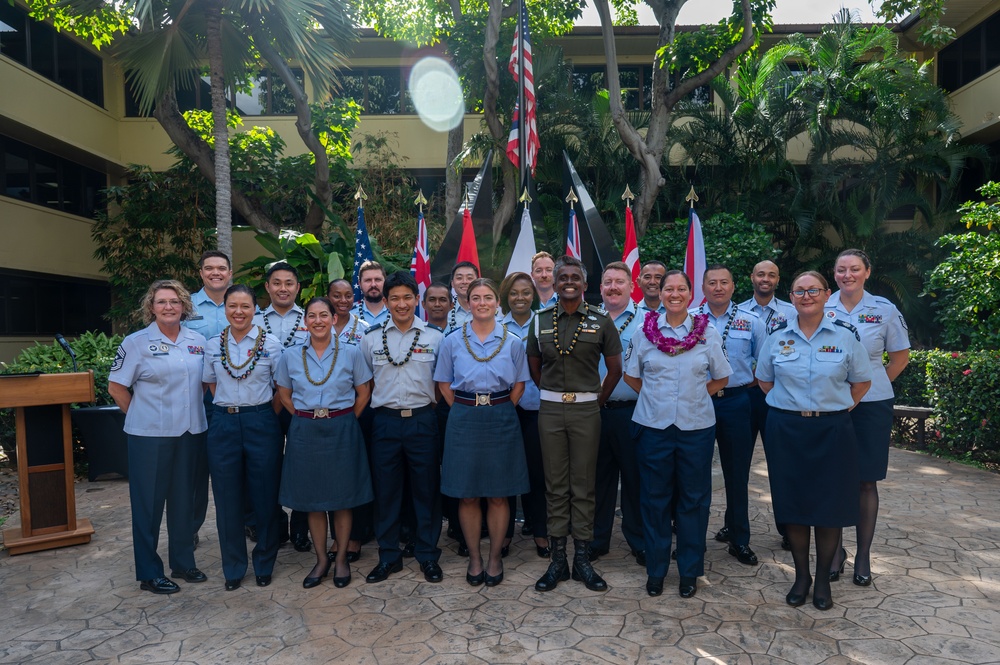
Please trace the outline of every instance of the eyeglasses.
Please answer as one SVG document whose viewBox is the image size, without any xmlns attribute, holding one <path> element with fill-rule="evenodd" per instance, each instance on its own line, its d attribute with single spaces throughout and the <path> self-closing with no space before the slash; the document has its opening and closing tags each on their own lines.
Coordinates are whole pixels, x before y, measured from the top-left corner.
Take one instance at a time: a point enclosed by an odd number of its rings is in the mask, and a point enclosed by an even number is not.
<svg viewBox="0 0 1000 665">
<path fill-rule="evenodd" d="M 801 289 L 793 290 L 789 293 L 796 297 L 801 298 L 808 294 L 811 297 L 816 297 L 821 293 L 822 289 L 818 288 L 812 288 L 808 289 Z"/>
<path fill-rule="evenodd" d="M 178 300 L 156 300 L 153 304 L 158 307 L 162 308 L 168 306 L 168 305 L 175 308 L 182 306 L 182 301 Z"/>
</svg>

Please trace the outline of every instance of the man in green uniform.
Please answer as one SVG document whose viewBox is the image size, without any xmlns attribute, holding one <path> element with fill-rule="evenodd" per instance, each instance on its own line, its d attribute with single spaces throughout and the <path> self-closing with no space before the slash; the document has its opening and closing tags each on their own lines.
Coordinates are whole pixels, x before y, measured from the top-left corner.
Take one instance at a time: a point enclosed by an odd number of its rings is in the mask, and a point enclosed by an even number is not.
<svg viewBox="0 0 1000 665">
<path fill-rule="evenodd" d="M 540 389 L 539 429 L 546 486 L 551 562 L 546 573 L 535 584 L 536 591 L 549 591 L 571 576 L 566 556 L 566 537 L 572 533 L 575 549 L 572 570 L 573 579 L 584 582 L 588 589 L 601 592 L 607 588 L 605 581 L 593 570 L 588 555 L 588 545 L 593 537 L 596 468 L 601 427 L 600 410 L 621 377 L 621 343 L 614 322 L 582 299 L 587 287 L 586 269 L 579 260 L 564 255 L 555 263 L 555 289 L 559 296 L 557 303 L 538 312 L 528 335 L 527 352 L 531 376 Z M 599 369 L 601 355 L 605 360 L 607 374 L 602 384 Z"/>
</svg>

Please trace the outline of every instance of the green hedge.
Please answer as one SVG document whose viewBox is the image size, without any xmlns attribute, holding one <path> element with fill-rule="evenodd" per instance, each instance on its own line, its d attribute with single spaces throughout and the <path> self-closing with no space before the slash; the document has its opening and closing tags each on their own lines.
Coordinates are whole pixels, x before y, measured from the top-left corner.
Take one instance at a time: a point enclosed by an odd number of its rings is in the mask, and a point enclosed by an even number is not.
<svg viewBox="0 0 1000 665">
<path fill-rule="evenodd" d="M 910 350 L 908 365 L 893 382 L 896 404 L 917 407 L 931 407 L 931 398 L 927 383 L 926 368 L 930 351 Z M 883 361 L 888 362 L 887 355 Z"/>
</svg>

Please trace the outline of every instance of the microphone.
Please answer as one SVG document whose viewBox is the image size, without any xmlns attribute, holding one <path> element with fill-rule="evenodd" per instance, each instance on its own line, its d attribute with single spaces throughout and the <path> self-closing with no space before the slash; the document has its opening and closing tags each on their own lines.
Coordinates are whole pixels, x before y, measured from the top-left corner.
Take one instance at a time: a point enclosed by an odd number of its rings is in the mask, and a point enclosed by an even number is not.
<svg viewBox="0 0 1000 665">
<path fill-rule="evenodd" d="M 77 366 L 76 355 L 72 348 L 62 334 L 58 333 L 55 336 L 55 341 L 68 353 L 72 360 L 74 372 L 78 371 Z"/>
</svg>

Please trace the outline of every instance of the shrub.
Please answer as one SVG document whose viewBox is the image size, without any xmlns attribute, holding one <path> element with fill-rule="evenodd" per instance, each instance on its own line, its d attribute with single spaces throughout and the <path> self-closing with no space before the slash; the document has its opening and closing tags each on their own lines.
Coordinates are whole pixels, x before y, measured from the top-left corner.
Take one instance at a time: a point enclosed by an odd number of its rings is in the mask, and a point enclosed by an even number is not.
<svg viewBox="0 0 1000 665">
<path fill-rule="evenodd" d="M 927 381 L 927 365 L 930 352 L 919 350 L 911 350 L 909 356 L 909 362 L 907 366 L 893 382 L 893 388 L 895 395 L 895 404 L 918 407 L 931 407 L 931 397 Z"/>
<path fill-rule="evenodd" d="M 932 446 L 938 451 L 963 460 L 990 465 L 1000 463 L 1000 352 L 994 351 L 947 352 L 939 351 L 927 352 L 927 379 L 936 421 Z"/>
</svg>

